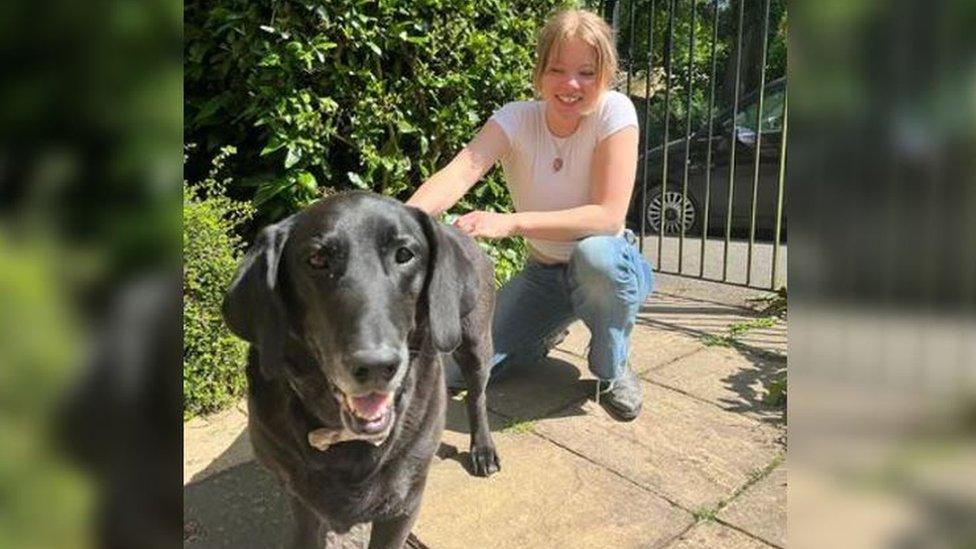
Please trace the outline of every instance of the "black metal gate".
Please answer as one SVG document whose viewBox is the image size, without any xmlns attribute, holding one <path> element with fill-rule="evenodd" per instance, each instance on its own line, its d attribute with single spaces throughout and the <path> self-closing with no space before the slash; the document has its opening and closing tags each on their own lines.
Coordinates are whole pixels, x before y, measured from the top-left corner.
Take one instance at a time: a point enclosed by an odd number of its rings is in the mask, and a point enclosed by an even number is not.
<svg viewBox="0 0 976 549">
<path fill-rule="evenodd" d="M 640 118 L 641 138 L 638 177 L 627 222 L 641 235 L 641 248 L 658 271 L 764 289 L 776 289 L 786 285 L 785 167 L 788 120 L 786 74 L 786 0 L 607 0 L 591 6 L 613 23 L 622 65 L 614 87 L 632 98 Z"/>
</svg>

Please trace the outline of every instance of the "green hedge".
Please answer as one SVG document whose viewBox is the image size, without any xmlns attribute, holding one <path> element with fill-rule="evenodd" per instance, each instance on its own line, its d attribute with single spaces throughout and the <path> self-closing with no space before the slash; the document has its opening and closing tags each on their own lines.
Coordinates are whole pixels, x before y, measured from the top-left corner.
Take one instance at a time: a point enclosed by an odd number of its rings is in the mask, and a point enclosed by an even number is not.
<svg viewBox="0 0 976 549">
<path fill-rule="evenodd" d="M 315 187 L 362 188 L 405 199 L 423 179 L 445 164 L 472 136 L 493 110 L 506 102 L 531 96 L 531 70 L 536 31 L 558 1 L 469 0 L 369 1 L 340 0 L 327 3 L 311 1 L 253 2 L 249 0 L 222 0 L 206 4 L 187 4 L 185 33 L 186 141 L 201 143 L 204 158 L 228 143 L 238 147 L 240 161 L 234 169 L 261 212 L 276 220 L 316 197 Z M 493 174 L 462 207 L 463 212 L 472 207 L 506 210 L 510 203 L 499 176 Z"/>
<path fill-rule="evenodd" d="M 185 21 L 186 142 L 201 143 L 201 149 L 190 157 L 190 168 L 203 165 L 221 146 L 234 145 L 239 150 L 232 172 L 235 180 L 230 194 L 253 200 L 260 224 L 281 218 L 317 198 L 322 187 L 338 190 L 362 188 L 405 200 L 427 176 L 446 164 L 498 107 L 511 100 L 531 98 L 531 73 L 537 31 L 548 15 L 563 3 L 557 0 L 471 0 L 365 1 L 361 0 L 254 2 L 250 0 L 220 0 L 210 3 L 187 3 Z M 459 204 L 454 214 L 479 209 L 510 212 L 511 202 L 499 172 L 494 172 Z M 498 261 L 500 281 L 517 269 L 525 257 L 521 241 L 492 242 L 490 254 Z"/>
<path fill-rule="evenodd" d="M 208 176 L 200 183 L 191 186 L 184 181 L 183 194 L 183 293 L 184 361 L 183 374 L 184 418 L 216 410 L 240 398 L 246 386 L 245 374 L 246 344 L 231 334 L 221 318 L 221 302 L 243 254 L 243 242 L 235 233 L 253 212 L 247 204 L 234 201 L 224 195 L 228 180 L 217 180 L 224 161 L 234 150 L 228 147 L 218 155 Z"/>
</svg>

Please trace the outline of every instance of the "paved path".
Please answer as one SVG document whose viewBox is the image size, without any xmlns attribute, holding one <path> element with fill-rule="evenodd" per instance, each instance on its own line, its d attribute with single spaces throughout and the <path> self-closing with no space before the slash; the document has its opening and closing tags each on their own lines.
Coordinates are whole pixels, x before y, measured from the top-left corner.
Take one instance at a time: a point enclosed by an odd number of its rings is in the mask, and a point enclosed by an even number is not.
<svg viewBox="0 0 976 549">
<path fill-rule="evenodd" d="M 761 398 L 770 380 L 785 368 L 786 332 L 784 323 L 746 333 L 731 347 L 705 345 L 728 332 L 728 326 L 754 318 L 740 305 L 755 294 L 662 274 L 657 291 L 643 307 L 633 337 L 631 360 L 644 383 L 645 409 L 635 423 L 617 423 L 592 401 L 593 380 L 585 366 L 587 330 L 579 323 L 544 362 L 504 380 L 488 390 L 493 433 L 502 461 L 502 472 L 486 480 L 467 473 L 468 433 L 463 402 L 451 401 L 443 442 L 431 470 L 421 516 L 414 530 L 416 541 L 431 548 L 652 547 L 687 548 L 765 548 L 786 546 L 786 432 L 784 408 L 766 406 Z M 187 423 L 184 430 L 184 535 L 186 547 L 278 547 L 290 523 L 289 508 L 272 478 L 255 462 L 246 436 L 244 404 L 220 414 Z M 338 544 L 344 547 L 360 547 L 356 534 Z"/>
</svg>

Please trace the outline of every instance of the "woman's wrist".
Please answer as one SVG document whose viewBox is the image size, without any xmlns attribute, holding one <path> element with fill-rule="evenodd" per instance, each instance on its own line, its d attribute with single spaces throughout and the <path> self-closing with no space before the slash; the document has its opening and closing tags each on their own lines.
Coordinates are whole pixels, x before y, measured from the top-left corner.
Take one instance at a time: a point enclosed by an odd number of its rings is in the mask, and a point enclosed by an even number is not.
<svg viewBox="0 0 976 549">
<path fill-rule="evenodd" d="M 510 225 L 510 231 L 509 229 L 510 236 L 523 236 L 523 228 L 522 224 L 524 216 L 518 212 L 506 214 Z"/>
</svg>

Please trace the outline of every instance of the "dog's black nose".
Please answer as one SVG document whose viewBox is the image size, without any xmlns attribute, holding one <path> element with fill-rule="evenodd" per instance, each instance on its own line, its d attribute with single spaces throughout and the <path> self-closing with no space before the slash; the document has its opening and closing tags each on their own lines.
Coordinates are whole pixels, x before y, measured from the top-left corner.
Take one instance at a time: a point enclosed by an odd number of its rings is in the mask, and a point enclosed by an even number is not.
<svg viewBox="0 0 976 549">
<path fill-rule="evenodd" d="M 380 348 L 357 351 L 351 354 L 351 361 L 353 377 L 357 382 L 364 383 L 372 379 L 386 382 L 394 377 L 401 362 L 401 355 L 396 349 L 389 347 L 380 347 Z"/>
</svg>

